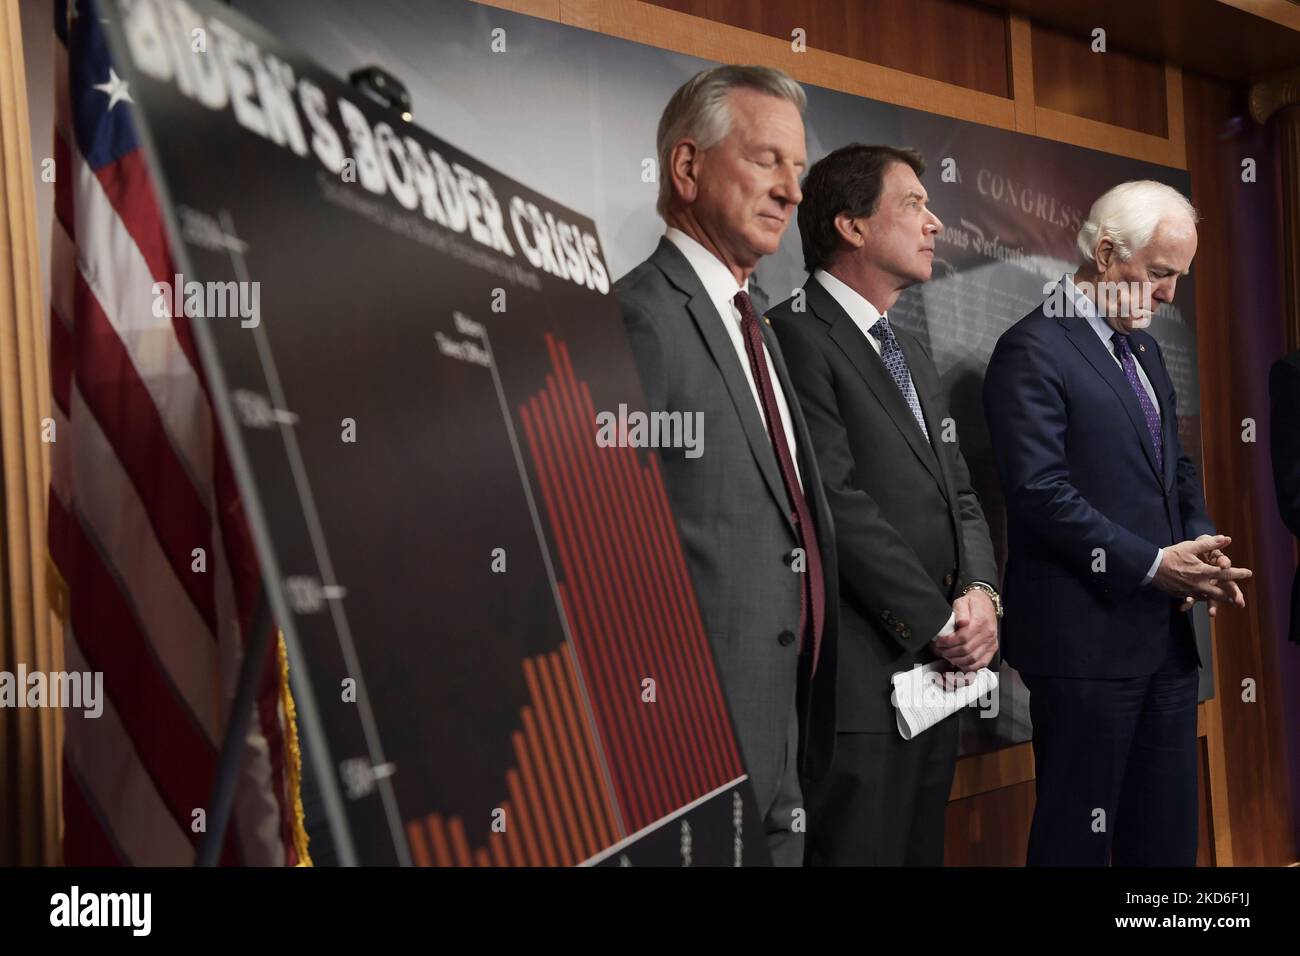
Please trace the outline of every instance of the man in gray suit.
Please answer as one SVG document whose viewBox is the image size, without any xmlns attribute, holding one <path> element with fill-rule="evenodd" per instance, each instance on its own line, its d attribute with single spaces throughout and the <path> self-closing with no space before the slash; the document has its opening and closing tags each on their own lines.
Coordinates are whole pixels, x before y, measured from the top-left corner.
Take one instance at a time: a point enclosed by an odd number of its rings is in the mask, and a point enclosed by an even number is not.
<svg viewBox="0 0 1300 956">
<path fill-rule="evenodd" d="M 761 257 L 775 252 L 801 198 L 799 177 L 806 163 L 802 111 L 807 103 L 801 87 L 782 72 L 764 67 L 723 66 L 697 74 L 672 96 L 659 122 L 660 195 L 657 208 L 669 228 L 652 255 L 614 285 L 650 412 L 702 413 L 707 438 L 701 455 L 690 459 L 677 449 L 662 449 L 662 467 L 688 564 L 774 861 L 780 866 L 802 863 L 804 816 L 800 772 L 813 779 L 825 772 L 833 749 L 837 576 L 830 518 L 805 422 L 800 413 L 778 343 L 762 316 L 767 303 L 755 292 L 751 301 L 749 279 Z"/>
</svg>

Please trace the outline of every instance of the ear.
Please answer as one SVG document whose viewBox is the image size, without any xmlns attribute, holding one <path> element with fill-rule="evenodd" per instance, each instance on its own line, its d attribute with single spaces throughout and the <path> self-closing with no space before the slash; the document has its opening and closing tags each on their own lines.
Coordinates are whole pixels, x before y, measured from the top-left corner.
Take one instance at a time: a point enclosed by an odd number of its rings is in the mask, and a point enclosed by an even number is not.
<svg viewBox="0 0 1300 956">
<path fill-rule="evenodd" d="M 1103 236 L 1098 243 L 1094 257 L 1098 271 L 1104 273 L 1116 258 L 1115 246 L 1109 237 Z"/>
<path fill-rule="evenodd" d="M 855 249 L 860 249 L 864 245 L 865 239 L 861 226 L 861 219 L 850 216 L 846 211 L 837 214 L 834 220 L 834 228 L 842 241 Z"/>
<path fill-rule="evenodd" d="M 670 152 L 670 166 L 668 170 L 661 171 L 661 175 L 670 175 L 674 192 L 680 202 L 687 204 L 693 203 L 698 194 L 698 164 L 701 154 L 693 140 L 686 139 L 677 143 Z"/>
</svg>

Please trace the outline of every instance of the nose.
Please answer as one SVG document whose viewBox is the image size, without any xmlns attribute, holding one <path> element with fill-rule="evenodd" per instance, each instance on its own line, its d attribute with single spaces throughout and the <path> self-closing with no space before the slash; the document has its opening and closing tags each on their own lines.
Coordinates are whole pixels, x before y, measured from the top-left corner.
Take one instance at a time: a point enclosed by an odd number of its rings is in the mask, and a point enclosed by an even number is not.
<svg viewBox="0 0 1300 956">
<path fill-rule="evenodd" d="M 932 211 L 927 210 L 930 222 L 926 225 L 932 234 L 936 234 L 940 232 L 944 229 L 944 225 L 940 219 Z"/>
<path fill-rule="evenodd" d="M 1157 284 L 1153 296 L 1156 301 L 1163 303 L 1168 303 L 1172 302 L 1175 296 L 1177 277 L 1169 277 L 1168 279 Z"/>
<path fill-rule="evenodd" d="M 779 179 L 774 194 L 779 199 L 792 205 L 798 205 L 803 198 L 800 186 L 798 168 L 792 165 L 784 166 L 784 173 Z"/>
</svg>

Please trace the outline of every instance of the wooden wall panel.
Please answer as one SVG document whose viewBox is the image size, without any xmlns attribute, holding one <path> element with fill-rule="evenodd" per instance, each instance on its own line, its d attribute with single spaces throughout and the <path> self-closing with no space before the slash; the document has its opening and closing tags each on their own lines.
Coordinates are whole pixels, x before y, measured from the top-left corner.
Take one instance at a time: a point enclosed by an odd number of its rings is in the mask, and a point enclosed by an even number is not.
<svg viewBox="0 0 1300 956">
<path fill-rule="evenodd" d="M 956 0 L 785 0 L 647 0 L 656 5 L 789 41 L 795 28 L 805 29 L 808 46 L 999 96 L 1010 97 L 1006 17 L 997 10 Z"/>
<path fill-rule="evenodd" d="M 1197 789 L 1199 797 L 1198 804 L 1198 833 L 1197 866 L 1212 866 L 1216 864 L 1213 817 L 1210 811 L 1211 805 L 1209 790 L 1209 755 L 1205 737 L 1197 740 Z"/>
<path fill-rule="evenodd" d="M 945 866 L 1023 866 L 1026 858 L 1029 831 L 1035 804 L 1035 783 L 1030 780 L 1010 786 L 950 802 L 947 811 L 945 838 Z"/>
<path fill-rule="evenodd" d="M 1038 106 L 1164 138 L 1168 132 L 1164 64 L 1128 54 L 1114 45 L 1123 38 L 1107 36 L 1107 53 L 1093 53 L 1089 34 L 1072 35 L 1034 25 L 1032 31 L 1032 49 L 1035 98 Z"/>
</svg>

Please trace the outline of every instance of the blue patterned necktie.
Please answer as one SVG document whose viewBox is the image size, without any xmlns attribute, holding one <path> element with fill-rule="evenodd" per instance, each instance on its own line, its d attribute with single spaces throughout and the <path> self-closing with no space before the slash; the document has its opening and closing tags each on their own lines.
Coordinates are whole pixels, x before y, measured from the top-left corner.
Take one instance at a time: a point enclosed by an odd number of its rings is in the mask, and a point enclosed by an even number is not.
<svg viewBox="0 0 1300 956">
<path fill-rule="evenodd" d="M 1111 337 L 1117 357 L 1122 365 L 1126 378 L 1135 393 L 1144 415 L 1149 433 L 1152 440 L 1158 469 L 1163 473 L 1163 461 L 1162 432 L 1160 416 L 1138 374 L 1136 363 L 1126 336 L 1116 332 Z"/>
<path fill-rule="evenodd" d="M 881 357 L 928 442 L 929 436 L 923 414 L 903 351 L 898 343 L 886 316 L 882 316 L 868 331 L 881 343 Z"/>
</svg>

